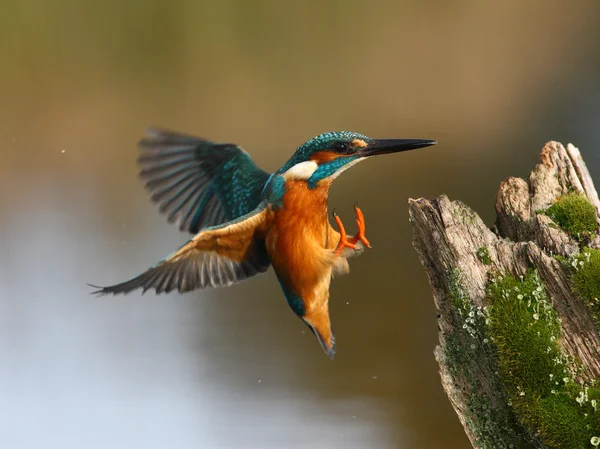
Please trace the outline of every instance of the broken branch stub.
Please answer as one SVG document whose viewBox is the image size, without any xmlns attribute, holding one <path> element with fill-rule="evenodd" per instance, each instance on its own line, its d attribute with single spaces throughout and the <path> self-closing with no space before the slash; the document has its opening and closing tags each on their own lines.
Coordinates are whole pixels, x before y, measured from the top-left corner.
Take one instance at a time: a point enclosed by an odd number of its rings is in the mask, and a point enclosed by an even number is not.
<svg viewBox="0 0 600 449">
<path fill-rule="evenodd" d="M 504 377 L 502 353 L 490 324 L 490 308 L 494 307 L 489 294 L 490 283 L 509 275 L 522 280 L 532 271 L 541 284 L 537 291 L 546 295 L 562 329 L 561 335 L 556 340 L 565 360 L 565 372 L 571 373 L 572 383 L 593 384 L 600 378 L 600 338 L 593 312 L 583 301 L 574 295 L 567 262 L 580 254 L 584 246 L 596 249 L 600 248 L 600 238 L 591 236 L 587 239 L 569 234 L 543 213 L 565 195 L 579 193 L 593 206 L 597 220 L 600 204 L 593 182 L 578 149 L 569 144 L 566 150 L 559 142 L 548 142 L 540 153 L 540 163 L 532 170 L 528 181 L 511 177 L 502 182 L 496 200 L 497 219 L 493 230 L 489 229 L 477 214 L 460 201 L 451 201 L 446 195 L 435 199 L 409 199 L 409 215 L 413 228 L 415 249 L 429 279 L 439 317 L 439 343 L 434 352 L 439 364 L 442 384 L 473 446 L 480 448 L 521 447 L 525 448 L 560 447 L 553 445 L 552 429 L 533 412 L 524 414 L 520 398 L 514 404 L 512 387 Z M 508 326 L 524 323 L 496 323 Z M 524 307 L 532 306 L 530 299 Z M 560 388 L 568 388 L 560 381 Z M 523 359 L 525 354 L 516 354 Z"/>
</svg>

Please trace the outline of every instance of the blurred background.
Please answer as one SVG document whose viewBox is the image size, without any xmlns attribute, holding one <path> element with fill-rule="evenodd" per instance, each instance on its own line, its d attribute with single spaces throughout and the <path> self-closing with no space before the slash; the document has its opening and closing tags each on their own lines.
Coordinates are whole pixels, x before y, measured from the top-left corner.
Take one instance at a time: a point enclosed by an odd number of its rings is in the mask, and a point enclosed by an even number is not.
<svg viewBox="0 0 600 449">
<path fill-rule="evenodd" d="M 545 0 L 489 2 L 471 0 L 370 2 L 347 0 L 289 2 L 269 1 L 144 1 L 4 0 L 0 6 L 0 201 L 2 206 L 0 292 L 0 447 L 20 449 L 161 448 L 470 448 L 461 426 L 440 385 L 433 352 L 437 339 L 436 317 L 428 281 L 412 247 L 406 198 L 445 194 L 470 204 L 491 226 L 497 185 L 508 176 L 528 176 L 545 141 L 558 140 L 579 146 L 594 178 L 600 180 L 600 6 L 597 1 L 563 2 Z M 287 305 L 272 272 L 227 289 L 158 296 L 152 294 L 94 298 L 85 282 L 108 285 L 133 276 L 166 255 L 189 237 L 167 223 L 150 202 L 137 175 L 135 144 L 150 124 L 244 146 L 262 167 L 273 172 L 308 138 L 329 130 L 352 130 L 372 136 L 438 139 L 438 146 L 404 154 L 373 159 L 346 172 L 333 186 L 329 202 L 346 221 L 353 222 L 353 201 L 361 201 L 373 249 L 352 261 L 352 275 L 334 280 L 331 291 L 331 312 L 339 350 L 333 363 Z"/>
</svg>

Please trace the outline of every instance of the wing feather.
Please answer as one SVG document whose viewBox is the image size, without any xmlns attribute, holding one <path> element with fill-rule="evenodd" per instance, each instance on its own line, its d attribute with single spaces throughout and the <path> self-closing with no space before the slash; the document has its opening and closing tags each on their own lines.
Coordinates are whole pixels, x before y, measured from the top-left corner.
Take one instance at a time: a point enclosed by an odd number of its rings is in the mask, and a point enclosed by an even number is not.
<svg viewBox="0 0 600 449">
<path fill-rule="evenodd" d="M 249 155 L 237 145 L 218 143 L 203 139 L 152 127 L 139 143 L 140 153 L 138 159 L 141 177 L 144 181 L 152 201 L 158 204 L 160 212 L 166 214 L 168 222 L 178 222 L 180 230 L 186 230 L 195 234 L 201 229 L 225 223 L 249 213 L 259 204 L 263 188 L 270 175 L 257 167 Z"/>
<path fill-rule="evenodd" d="M 265 272 L 271 264 L 265 247 L 264 235 L 270 225 L 265 201 L 252 212 L 228 223 L 203 230 L 191 239 L 179 249 L 146 271 L 134 278 L 116 285 L 105 287 L 98 287 L 97 294 L 112 294 L 127 293 L 139 288 L 143 288 L 143 293 L 154 288 L 157 294 L 174 291 L 185 292 L 200 288 L 226 286 L 239 282 L 259 273 Z"/>
</svg>

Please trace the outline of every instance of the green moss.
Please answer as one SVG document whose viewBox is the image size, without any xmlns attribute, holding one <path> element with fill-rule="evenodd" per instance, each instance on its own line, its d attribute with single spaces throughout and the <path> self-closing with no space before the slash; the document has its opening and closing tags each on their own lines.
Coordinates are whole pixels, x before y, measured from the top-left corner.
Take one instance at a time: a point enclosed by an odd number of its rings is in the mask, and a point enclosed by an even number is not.
<svg viewBox="0 0 600 449">
<path fill-rule="evenodd" d="M 559 200 L 544 212 L 547 215 L 561 228 L 574 238 L 580 242 L 586 241 L 591 239 L 596 235 L 598 226 L 596 220 L 596 211 L 594 207 L 585 196 L 579 193 L 568 193 L 557 199 Z"/>
<path fill-rule="evenodd" d="M 529 449 L 536 446 L 532 441 L 533 436 L 528 434 L 521 426 L 510 408 L 494 406 L 492 402 L 486 394 L 482 394 L 482 390 L 476 390 L 480 393 L 471 395 L 468 405 L 468 420 L 471 428 L 475 430 L 474 434 L 476 438 L 477 447 L 484 449 Z"/>
<path fill-rule="evenodd" d="M 560 350 L 556 341 L 560 336 L 560 325 L 550 302 L 536 273 L 532 272 L 521 280 L 507 275 L 491 283 L 488 289 L 488 294 L 492 303 L 490 315 L 490 328 L 501 357 L 500 362 L 505 381 L 521 393 L 537 395 L 547 395 L 555 386 L 556 381 L 565 377 L 564 365 L 554 363 L 554 359 L 560 357 Z"/>
<path fill-rule="evenodd" d="M 590 448 L 590 438 L 597 433 L 591 428 L 592 420 L 582 418 L 583 408 L 574 403 L 572 397 L 566 394 L 556 394 L 541 399 L 536 403 L 532 403 L 532 409 L 536 411 L 537 416 L 531 418 L 539 420 L 540 434 L 546 437 L 546 443 L 553 447 L 562 448 Z"/>
<path fill-rule="evenodd" d="M 491 302 L 489 331 L 497 350 L 499 367 L 502 380 L 514 409 L 522 422 L 540 435 L 545 444 L 553 448 L 574 449 L 591 447 L 590 439 L 600 431 L 600 407 L 591 398 L 599 393 L 595 388 L 577 385 L 570 379 L 568 361 L 561 351 L 558 342 L 562 332 L 559 321 L 537 272 L 531 271 L 520 279 L 510 276 L 499 276 L 488 284 L 488 297 Z"/>
<path fill-rule="evenodd" d="M 459 317 L 464 317 L 468 314 L 472 304 L 461 283 L 461 273 L 459 269 L 453 268 L 448 273 L 448 282 L 450 299 L 454 310 L 458 312 Z"/>
<path fill-rule="evenodd" d="M 539 446 L 532 443 L 535 438 L 524 429 L 518 421 L 513 410 L 507 405 L 508 397 L 502 387 L 495 363 L 496 354 L 487 334 L 487 309 L 474 306 L 462 285 L 460 270 L 455 269 L 448 272 L 448 280 L 450 299 L 456 313 L 454 317 L 455 330 L 445 336 L 445 352 L 446 364 L 456 386 L 464 391 L 468 399 L 466 415 L 468 427 L 476 440 L 477 447 L 484 449 L 526 449 Z M 481 385 L 480 378 L 486 378 L 486 389 Z"/>
<path fill-rule="evenodd" d="M 571 262 L 571 274 L 572 286 L 574 293 L 586 303 L 592 310 L 596 318 L 600 318 L 600 251 L 593 249 L 586 248 L 581 254 L 573 258 Z"/>
<path fill-rule="evenodd" d="M 552 257 L 562 264 L 563 266 L 568 264 L 569 263 L 569 259 L 567 257 L 560 255 L 553 255 Z"/>
<path fill-rule="evenodd" d="M 491 259 L 490 257 L 488 248 L 484 246 L 478 249 L 476 254 L 478 258 L 479 261 L 485 265 L 490 265 L 491 263 Z"/>
</svg>

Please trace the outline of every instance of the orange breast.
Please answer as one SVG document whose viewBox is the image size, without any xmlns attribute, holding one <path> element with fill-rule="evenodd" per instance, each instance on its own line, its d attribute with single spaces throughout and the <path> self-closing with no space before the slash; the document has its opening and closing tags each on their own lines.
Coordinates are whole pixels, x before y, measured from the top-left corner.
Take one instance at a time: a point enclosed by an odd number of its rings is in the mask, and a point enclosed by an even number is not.
<svg viewBox="0 0 600 449">
<path fill-rule="evenodd" d="M 277 211 L 273 225 L 267 237 L 267 247 L 274 267 L 278 274 L 295 293 L 306 299 L 314 294 L 314 289 L 325 276 L 329 276 L 331 266 L 328 262 L 327 257 L 330 252 L 324 248 L 329 246 L 327 241 L 329 225 L 327 214 L 327 200 L 329 184 L 325 183 L 314 189 L 309 189 L 305 181 L 293 181 L 288 183 L 283 202 L 283 208 Z"/>
</svg>

